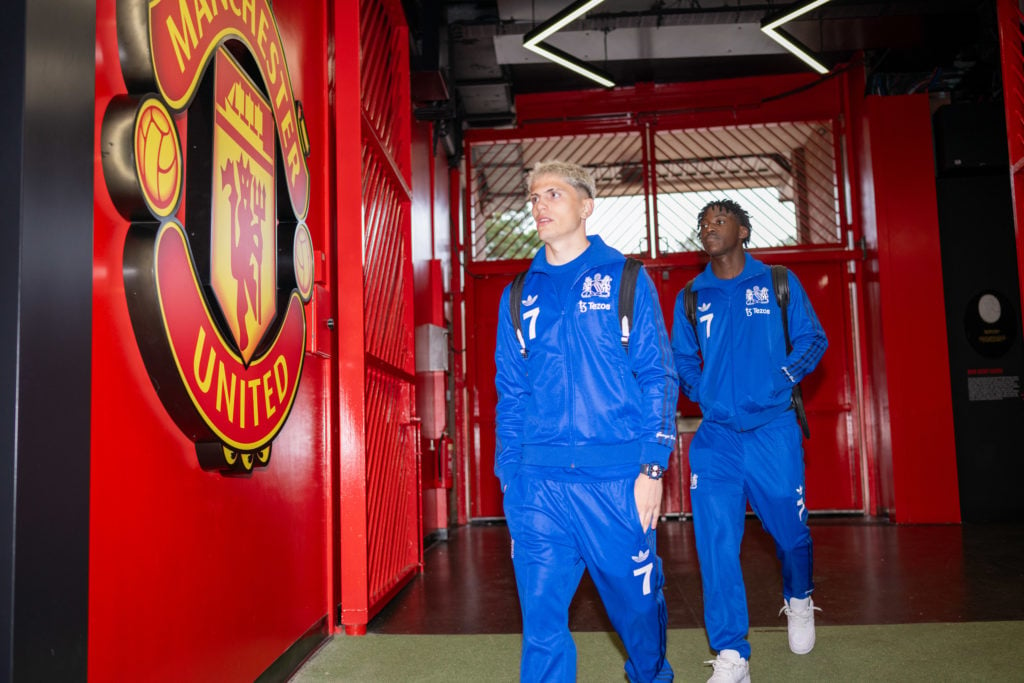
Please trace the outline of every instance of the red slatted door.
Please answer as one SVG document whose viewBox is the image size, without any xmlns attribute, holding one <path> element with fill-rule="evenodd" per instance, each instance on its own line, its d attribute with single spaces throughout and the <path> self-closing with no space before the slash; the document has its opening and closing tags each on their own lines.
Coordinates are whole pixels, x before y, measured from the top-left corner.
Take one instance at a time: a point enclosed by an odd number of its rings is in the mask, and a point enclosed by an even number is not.
<svg viewBox="0 0 1024 683">
<path fill-rule="evenodd" d="M 410 128 L 408 32 L 399 2 L 363 0 L 360 11 L 362 132 L 363 260 L 364 295 L 366 472 L 368 578 L 369 616 L 373 616 L 422 566 L 418 432 L 414 399 L 415 372 L 412 268 L 410 246 Z"/>
</svg>

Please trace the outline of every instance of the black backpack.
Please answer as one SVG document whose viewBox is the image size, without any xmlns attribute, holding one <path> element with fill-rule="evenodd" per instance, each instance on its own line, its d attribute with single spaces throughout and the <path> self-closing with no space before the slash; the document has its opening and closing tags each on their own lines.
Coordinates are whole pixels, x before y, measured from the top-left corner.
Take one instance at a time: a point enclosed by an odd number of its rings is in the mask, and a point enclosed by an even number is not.
<svg viewBox="0 0 1024 683">
<path fill-rule="evenodd" d="M 792 349 L 788 328 L 788 318 L 787 309 L 789 301 L 789 293 L 788 272 L 786 266 L 774 265 L 770 267 L 776 301 L 780 308 L 782 324 L 786 343 L 787 355 Z M 800 425 L 805 438 L 810 438 L 810 433 L 803 402 L 800 384 L 796 383 L 792 391 L 792 402 Z M 692 326 L 696 336 L 696 324 L 697 292 L 692 289 L 693 280 L 689 280 L 684 289 L 684 305 L 685 313 Z"/>
<path fill-rule="evenodd" d="M 620 316 L 622 335 L 620 340 L 624 349 L 628 354 L 628 345 L 633 314 L 635 287 L 639 271 L 642 267 L 642 262 L 627 256 L 623 267 L 619 291 L 618 311 Z M 521 327 L 522 319 L 520 314 L 523 285 L 527 272 L 523 271 L 517 274 L 512 282 L 509 297 L 510 315 L 521 347 L 520 352 L 524 359 L 529 357 Z"/>
</svg>

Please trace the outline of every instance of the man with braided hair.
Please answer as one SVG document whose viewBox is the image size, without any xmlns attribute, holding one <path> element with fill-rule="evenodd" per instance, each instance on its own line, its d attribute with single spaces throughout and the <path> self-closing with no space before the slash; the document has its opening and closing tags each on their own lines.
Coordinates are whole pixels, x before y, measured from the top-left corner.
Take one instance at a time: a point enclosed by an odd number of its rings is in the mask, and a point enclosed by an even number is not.
<svg viewBox="0 0 1024 683">
<path fill-rule="evenodd" d="M 740 555 L 747 502 L 773 538 L 782 567 L 784 610 L 788 617 L 789 645 L 794 654 L 808 653 L 815 643 L 811 537 L 807 522 L 801 430 L 794 412 L 794 388 L 818 363 L 828 345 L 825 334 L 798 278 L 786 271 L 790 299 L 784 312 L 777 303 L 771 269 L 744 251 L 751 234 L 750 215 L 734 200 L 715 200 L 698 213 L 698 236 L 711 261 L 687 288 L 697 292 L 693 320 L 687 315 L 686 290 L 680 293 L 675 302 L 672 343 L 682 391 L 701 408 L 703 419 L 689 447 L 690 493 L 698 557 L 702 579 L 705 624 L 711 648 L 718 652 L 710 682 L 749 682 L 750 645 L 747 639 L 749 622 Z M 788 350 L 785 324 L 793 347 Z"/>
</svg>

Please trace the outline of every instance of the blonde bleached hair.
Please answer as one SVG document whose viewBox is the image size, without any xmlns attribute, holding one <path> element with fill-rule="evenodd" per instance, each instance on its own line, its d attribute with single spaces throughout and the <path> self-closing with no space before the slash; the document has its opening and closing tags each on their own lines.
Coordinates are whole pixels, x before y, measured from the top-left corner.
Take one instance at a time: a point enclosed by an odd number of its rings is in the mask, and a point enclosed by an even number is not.
<svg viewBox="0 0 1024 683">
<path fill-rule="evenodd" d="M 591 199 L 596 198 L 596 184 L 591 174 L 584 168 L 578 164 L 556 160 L 551 160 L 536 163 L 527 175 L 526 182 L 528 191 L 533 185 L 535 178 L 545 175 L 556 175 L 578 190 L 584 193 Z"/>
</svg>

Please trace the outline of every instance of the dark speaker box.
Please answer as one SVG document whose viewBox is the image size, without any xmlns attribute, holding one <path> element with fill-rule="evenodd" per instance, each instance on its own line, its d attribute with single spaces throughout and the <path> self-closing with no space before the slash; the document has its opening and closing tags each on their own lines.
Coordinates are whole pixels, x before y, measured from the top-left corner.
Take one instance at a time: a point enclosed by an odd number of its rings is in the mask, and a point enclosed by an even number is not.
<svg viewBox="0 0 1024 683">
<path fill-rule="evenodd" d="M 1003 105 L 999 102 L 959 103 L 945 105 L 936 110 L 932 118 L 937 175 L 962 172 L 997 171 L 1007 169 L 1009 165 L 1006 127 Z"/>
</svg>

